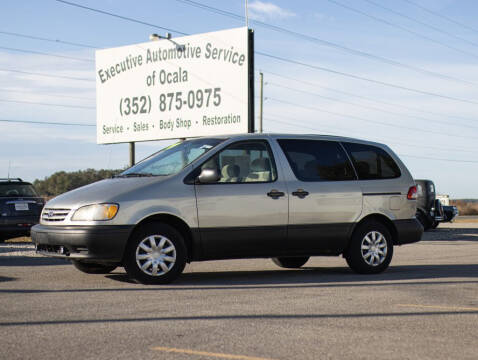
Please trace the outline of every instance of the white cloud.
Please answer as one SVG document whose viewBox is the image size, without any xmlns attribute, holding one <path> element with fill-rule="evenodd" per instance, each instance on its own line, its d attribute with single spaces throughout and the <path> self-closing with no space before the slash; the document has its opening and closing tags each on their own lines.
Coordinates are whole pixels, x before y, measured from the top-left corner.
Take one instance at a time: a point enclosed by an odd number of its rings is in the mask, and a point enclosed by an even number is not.
<svg viewBox="0 0 478 360">
<path fill-rule="evenodd" d="M 277 18 L 282 19 L 292 17 L 296 15 L 296 14 L 288 10 L 282 8 L 270 2 L 255 1 L 248 5 L 249 12 L 249 16 L 254 19 L 262 20 L 269 19 Z"/>
</svg>

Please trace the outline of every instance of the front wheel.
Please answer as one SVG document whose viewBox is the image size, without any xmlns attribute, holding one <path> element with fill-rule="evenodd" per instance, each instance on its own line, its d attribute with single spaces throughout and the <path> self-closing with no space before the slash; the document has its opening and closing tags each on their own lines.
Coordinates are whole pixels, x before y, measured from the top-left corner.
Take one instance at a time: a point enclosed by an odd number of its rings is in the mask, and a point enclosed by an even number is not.
<svg viewBox="0 0 478 360">
<path fill-rule="evenodd" d="M 116 269 L 117 265 L 109 265 L 93 263 L 85 262 L 76 260 L 72 260 L 72 263 L 76 269 L 88 274 L 106 274 Z"/>
<path fill-rule="evenodd" d="M 284 268 L 299 268 L 303 266 L 309 259 L 309 257 L 275 257 L 277 258 L 272 258 L 272 261 L 277 265 Z"/>
<path fill-rule="evenodd" d="M 144 226 L 134 233 L 129 241 L 125 251 L 124 266 L 127 273 L 133 280 L 143 284 L 166 284 L 171 282 L 177 278 L 183 272 L 186 262 L 187 252 L 182 235 L 174 228 L 166 224 L 152 223 Z"/>
<path fill-rule="evenodd" d="M 362 224 L 354 231 L 349 248 L 345 254 L 346 260 L 351 269 L 358 273 L 367 274 L 373 274 L 380 273 L 387 269 L 392 259 L 393 253 L 393 243 L 390 232 L 386 226 L 379 222 L 371 221 Z"/>
</svg>

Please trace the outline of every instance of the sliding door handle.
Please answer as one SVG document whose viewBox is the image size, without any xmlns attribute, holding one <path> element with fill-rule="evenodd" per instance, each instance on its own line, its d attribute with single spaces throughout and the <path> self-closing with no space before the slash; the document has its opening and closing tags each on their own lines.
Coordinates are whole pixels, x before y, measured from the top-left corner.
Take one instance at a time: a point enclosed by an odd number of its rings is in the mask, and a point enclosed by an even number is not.
<svg viewBox="0 0 478 360">
<path fill-rule="evenodd" d="M 298 189 L 295 191 L 291 193 L 293 194 L 291 195 L 296 196 L 302 199 L 309 195 L 309 192 L 306 191 L 302 189 Z"/>
<path fill-rule="evenodd" d="M 276 199 L 280 197 L 285 196 L 285 193 L 277 190 L 275 189 L 274 189 L 267 193 L 267 196 L 272 197 L 270 198 Z"/>
</svg>

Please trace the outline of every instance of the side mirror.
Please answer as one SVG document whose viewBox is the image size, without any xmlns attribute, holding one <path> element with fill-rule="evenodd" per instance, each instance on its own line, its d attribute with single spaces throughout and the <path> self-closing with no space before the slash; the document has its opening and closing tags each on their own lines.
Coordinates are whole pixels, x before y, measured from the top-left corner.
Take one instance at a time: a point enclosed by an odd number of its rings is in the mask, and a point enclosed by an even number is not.
<svg viewBox="0 0 478 360">
<path fill-rule="evenodd" d="M 201 170 L 201 172 L 197 179 L 200 183 L 204 183 L 204 184 L 217 182 L 220 178 L 220 176 L 217 170 L 217 169 L 206 168 Z"/>
</svg>

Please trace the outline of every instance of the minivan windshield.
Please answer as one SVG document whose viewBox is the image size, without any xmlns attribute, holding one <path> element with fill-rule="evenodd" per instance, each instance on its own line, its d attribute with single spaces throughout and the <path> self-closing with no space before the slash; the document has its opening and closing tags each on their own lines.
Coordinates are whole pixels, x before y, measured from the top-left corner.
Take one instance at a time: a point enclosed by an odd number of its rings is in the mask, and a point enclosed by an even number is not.
<svg viewBox="0 0 478 360">
<path fill-rule="evenodd" d="M 177 173 L 200 156 L 207 152 L 226 139 L 208 138 L 200 138 L 176 143 L 161 150 L 121 173 L 116 177 L 155 176 L 164 176 L 173 175 Z"/>
</svg>

